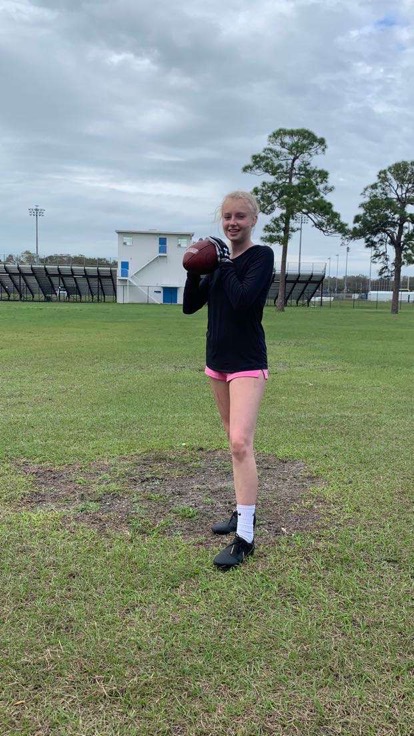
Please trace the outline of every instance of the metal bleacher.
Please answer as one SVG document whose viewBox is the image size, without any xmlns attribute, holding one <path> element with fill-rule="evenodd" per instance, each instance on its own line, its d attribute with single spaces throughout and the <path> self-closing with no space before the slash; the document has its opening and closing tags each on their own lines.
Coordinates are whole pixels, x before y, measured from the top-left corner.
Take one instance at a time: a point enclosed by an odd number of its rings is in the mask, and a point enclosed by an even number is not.
<svg viewBox="0 0 414 736">
<path fill-rule="evenodd" d="M 307 267 L 306 271 L 291 271 L 287 270 L 285 277 L 285 305 L 292 304 L 309 306 L 310 302 L 315 295 L 322 287 L 325 276 L 325 270 L 319 268 L 314 270 L 313 268 L 309 269 Z M 267 304 L 275 304 L 279 293 L 281 273 L 276 271 L 268 293 Z"/>
<path fill-rule="evenodd" d="M 41 301 L 116 301 L 117 268 L 97 266 L 93 267 L 47 265 L 29 265 L 0 263 L 0 300 Z"/>
</svg>

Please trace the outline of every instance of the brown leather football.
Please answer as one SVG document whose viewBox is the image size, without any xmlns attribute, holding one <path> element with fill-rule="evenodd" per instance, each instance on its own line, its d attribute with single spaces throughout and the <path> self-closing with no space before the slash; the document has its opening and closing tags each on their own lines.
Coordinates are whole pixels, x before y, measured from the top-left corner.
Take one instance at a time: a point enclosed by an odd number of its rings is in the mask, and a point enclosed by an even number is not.
<svg viewBox="0 0 414 736">
<path fill-rule="evenodd" d="M 190 245 L 185 252 L 183 258 L 183 267 L 187 270 L 201 275 L 210 273 L 214 271 L 218 264 L 217 254 L 215 245 L 209 239 L 203 239 Z"/>
</svg>

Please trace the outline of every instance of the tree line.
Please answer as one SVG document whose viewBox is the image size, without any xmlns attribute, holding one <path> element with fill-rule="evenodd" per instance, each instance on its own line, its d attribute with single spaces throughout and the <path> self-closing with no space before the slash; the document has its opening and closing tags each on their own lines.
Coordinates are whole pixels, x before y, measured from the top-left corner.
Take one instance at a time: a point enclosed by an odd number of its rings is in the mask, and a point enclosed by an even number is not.
<svg viewBox="0 0 414 736">
<path fill-rule="evenodd" d="M 299 229 L 300 217 L 306 217 L 315 228 L 327 236 L 340 236 L 344 245 L 356 240 L 363 240 L 366 247 L 370 249 L 372 261 L 380 264 L 379 275 L 393 280 L 391 311 L 396 314 L 399 309 L 399 292 L 401 288 L 401 266 L 414 264 L 414 161 L 400 161 L 378 172 L 376 181 L 365 188 L 362 193 L 362 201 L 351 225 L 344 222 L 327 197 L 335 188 L 329 184 L 329 173 L 313 164 L 314 157 L 325 154 L 327 145 L 325 139 L 304 128 L 296 129 L 279 128 L 268 136 L 268 145 L 259 153 L 252 155 L 250 163 L 243 167 L 243 172 L 269 177 L 253 189 L 263 213 L 272 216 L 264 228 L 263 242 L 280 245 L 282 249 L 280 287 L 276 306 L 279 311 L 283 311 L 285 306 L 285 281 L 288 247 L 292 235 Z"/>
<path fill-rule="evenodd" d="M 92 257 L 81 254 L 76 255 L 66 254 L 53 254 L 38 258 L 35 253 L 29 250 L 25 250 L 18 256 L 11 254 L 4 257 L 5 264 L 15 264 L 32 265 L 36 264 L 49 265 L 87 266 L 106 266 L 117 267 L 117 259 L 109 259 L 102 257 Z"/>
</svg>

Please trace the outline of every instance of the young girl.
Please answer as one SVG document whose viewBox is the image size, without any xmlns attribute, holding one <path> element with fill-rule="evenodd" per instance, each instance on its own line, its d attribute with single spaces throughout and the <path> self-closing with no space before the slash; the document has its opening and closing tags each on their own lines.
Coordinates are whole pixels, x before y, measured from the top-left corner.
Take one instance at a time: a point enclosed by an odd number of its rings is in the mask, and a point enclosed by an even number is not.
<svg viewBox="0 0 414 736">
<path fill-rule="evenodd" d="M 221 206 L 221 224 L 231 249 L 219 238 L 210 238 L 217 248 L 218 266 L 214 272 L 203 278 L 189 271 L 184 290 L 183 310 L 185 314 L 192 314 L 208 303 L 208 320 L 205 373 L 209 376 L 216 403 L 230 444 L 237 509 L 233 513 L 229 521 L 213 524 L 212 531 L 217 534 L 235 533 L 234 540 L 215 557 L 214 565 L 225 569 L 239 565 L 246 557 L 254 553 L 255 512 L 258 488 L 258 482 L 253 443 L 256 421 L 268 374 L 266 345 L 262 322 L 263 309 L 273 275 L 274 255 L 271 247 L 256 245 L 251 241 L 252 231 L 257 221 L 259 209 L 256 199 L 249 192 L 235 191 L 225 197 Z"/>
</svg>

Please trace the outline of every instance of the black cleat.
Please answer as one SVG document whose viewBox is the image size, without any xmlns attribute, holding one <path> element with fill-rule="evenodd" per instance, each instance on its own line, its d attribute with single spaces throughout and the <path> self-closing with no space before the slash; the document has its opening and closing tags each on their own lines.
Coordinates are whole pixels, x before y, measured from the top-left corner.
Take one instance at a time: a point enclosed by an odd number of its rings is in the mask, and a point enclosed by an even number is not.
<svg viewBox="0 0 414 736">
<path fill-rule="evenodd" d="M 212 533 L 220 535 L 224 535 L 236 532 L 237 528 L 237 510 L 235 510 L 228 521 L 214 523 L 212 527 Z"/>
<path fill-rule="evenodd" d="M 237 509 L 232 514 L 229 520 L 224 522 L 218 522 L 214 524 L 211 529 L 214 534 L 223 535 L 232 533 L 236 533 L 237 529 Z M 253 525 L 255 529 L 256 523 L 256 514 L 254 514 L 253 521 Z"/>
<path fill-rule="evenodd" d="M 227 569 L 240 565 L 246 557 L 253 554 L 255 549 L 254 539 L 250 544 L 241 537 L 236 534 L 234 540 L 215 557 L 213 562 L 218 568 Z"/>
</svg>

